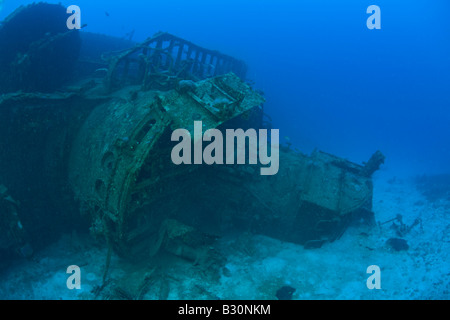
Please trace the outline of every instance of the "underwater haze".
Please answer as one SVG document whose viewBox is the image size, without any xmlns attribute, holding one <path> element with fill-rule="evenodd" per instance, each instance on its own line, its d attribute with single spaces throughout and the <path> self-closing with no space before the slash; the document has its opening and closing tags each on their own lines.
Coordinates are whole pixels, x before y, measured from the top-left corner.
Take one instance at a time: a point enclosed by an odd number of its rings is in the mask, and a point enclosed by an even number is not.
<svg viewBox="0 0 450 320">
<path fill-rule="evenodd" d="M 208 48 L 213 48 L 245 61 L 249 69 L 247 78 L 255 82 L 255 87 L 264 91 L 266 99 L 265 110 L 272 118 L 274 128 L 279 128 L 282 142 L 286 136 L 294 146 L 307 154 L 316 148 L 359 162 L 366 161 L 377 148 L 387 156 L 384 169 L 399 176 L 429 173 L 450 173 L 450 26 L 447 22 L 450 11 L 450 3 L 444 0 L 428 1 L 379 1 L 286 0 L 272 1 L 268 0 L 186 1 L 178 0 L 156 1 L 133 0 L 125 1 L 79 1 L 63 2 L 66 7 L 74 3 L 81 8 L 82 24 L 88 24 L 83 30 L 128 38 L 133 33 L 133 41 L 141 41 L 159 31 L 166 31 Z M 373 3 L 381 8 L 381 29 L 368 30 L 366 8 Z M 28 4 L 34 1 L 4 0 L 0 21 L 21 4 Z M 47 1 L 54 4 L 61 1 Z"/>
</svg>

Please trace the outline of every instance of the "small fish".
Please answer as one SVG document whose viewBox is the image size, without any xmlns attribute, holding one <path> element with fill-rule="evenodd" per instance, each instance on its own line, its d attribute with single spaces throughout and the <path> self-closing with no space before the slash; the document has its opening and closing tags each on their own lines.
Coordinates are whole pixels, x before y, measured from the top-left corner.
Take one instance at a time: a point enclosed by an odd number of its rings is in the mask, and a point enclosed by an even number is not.
<svg viewBox="0 0 450 320">
<path fill-rule="evenodd" d="M 106 16 L 107 17 L 111 16 L 110 15 L 107 11 L 104 12 Z"/>
</svg>

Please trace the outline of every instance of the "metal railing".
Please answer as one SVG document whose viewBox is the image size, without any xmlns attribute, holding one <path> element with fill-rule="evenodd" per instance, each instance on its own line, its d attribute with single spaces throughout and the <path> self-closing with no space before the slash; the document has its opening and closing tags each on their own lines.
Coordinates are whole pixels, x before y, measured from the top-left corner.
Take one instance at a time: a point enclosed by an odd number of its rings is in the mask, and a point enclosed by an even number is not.
<svg viewBox="0 0 450 320">
<path fill-rule="evenodd" d="M 168 33 L 157 33 L 157 34 L 132 48 L 113 58 L 109 69 L 109 73 L 107 79 L 107 85 L 110 90 L 125 85 L 142 85 L 143 89 L 155 88 L 160 89 L 171 86 L 172 82 L 182 79 L 200 80 L 232 72 L 242 79 L 245 79 L 247 67 L 243 61 L 234 58 L 216 51 L 203 48 L 197 45 Z"/>
</svg>

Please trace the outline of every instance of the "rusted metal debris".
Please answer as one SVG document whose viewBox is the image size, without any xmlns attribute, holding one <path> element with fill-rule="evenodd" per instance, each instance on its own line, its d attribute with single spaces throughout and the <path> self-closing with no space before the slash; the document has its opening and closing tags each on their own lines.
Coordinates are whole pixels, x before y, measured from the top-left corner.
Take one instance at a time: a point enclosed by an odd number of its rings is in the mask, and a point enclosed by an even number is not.
<svg viewBox="0 0 450 320">
<path fill-rule="evenodd" d="M 280 170 L 275 176 L 260 176 L 258 165 L 174 165 L 171 160 L 171 132 L 178 127 L 193 131 L 194 121 L 201 121 L 206 129 L 216 128 L 223 131 L 227 128 L 264 128 L 262 104 L 266 100 L 245 81 L 245 64 L 241 61 L 215 51 L 202 48 L 190 42 L 166 33 L 159 33 L 148 40 L 127 50 L 111 55 L 104 79 L 97 73 L 80 77 L 51 93 L 33 92 L 10 92 L 0 97 L 0 177 L 21 203 L 22 221 L 35 245 L 46 236 L 84 225 L 81 221 L 87 220 L 92 232 L 124 256 L 150 256 L 161 249 L 184 257 L 202 257 L 212 239 L 236 230 L 264 234 L 283 240 L 302 244 L 309 248 L 320 247 L 324 242 L 337 240 L 355 217 L 372 220 L 372 174 L 385 159 L 378 151 L 365 166 L 319 151 L 306 155 L 287 147 L 280 147 Z M 187 230 L 186 236 L 175 237 L 177 230 Z M 92 70 L 94 58 L 90 57 L 88 70 Z M 56 42 L 47 42 L 49 48 Z"/>
<path fill-rule="evenodd" d="M 68 30 L 66 26 L 66 9 L 61 5 L 44 3 L 40 2 L 25 6 L 21 6 L 5 19 L 0 25 L 0 93 L 19 91 L 34 92 L 34 91 L 47 92 L 53 91 L 69 80 L 73 80 L 72 75 L 78 58 L 81 45 L 81 41 L 78 30 Z"/>
<path fill-rule="evenodd" d="M 0 184 L 0 256 L 5 255 L 17 254 L 24 257 L 28 257 L 32 255 L 33 251 L 29 243 L 28 235 L 23 226 L 18 213 L 20 205 L 17 201 L 12 198 L 5 186 Z"/>
<path fill-rule="evenodd" d="M 244 80 L 246 73 L 246 66 L 244 62 L 219 52 L 203 48 L 197 45 L 168 33 L 160 32 L 143 42 L 113 58 L 106 81 L 108 89 L 113 89 L 126 84 L 136 85 L 137 84 L 141 85 L 143 90 L 152 88 L 163 89 L 174 86 L 180 79 L 202 80 L 211 77 L 231 72 Z"/>
</svg>

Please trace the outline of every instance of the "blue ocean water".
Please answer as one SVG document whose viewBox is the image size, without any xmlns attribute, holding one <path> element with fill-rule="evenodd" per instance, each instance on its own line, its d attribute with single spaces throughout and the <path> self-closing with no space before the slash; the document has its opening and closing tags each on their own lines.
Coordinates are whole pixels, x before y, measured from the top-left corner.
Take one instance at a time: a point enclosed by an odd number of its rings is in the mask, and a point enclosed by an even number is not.
<svg viewBox="0 0 450 320">
<path fill-rule="evenodd" d="M 307 153 L 316 148 L 359 162 L 366 161 L 375 150 L 380 149 L 387 157 L 385 168 L 400 176 L 427 173 L 450 172 L 450 93 L 450 25 L 446 22 L 450 8 L 450 2 L 443 0 L 431 1 L 356 1 L 308 0 L 302 1 L 288 0 L 272 1 L 268 0 L 186 1 L 177 0 L 159 1 L 132 0 L 126 1 L 95 1 L 79 0 L 70 2 L 64 1 L 63 5 L 77 4 L 82 9 L 82 24 L 88 24 L 84 30 L 122 37 L 128 36 L 134 31 L 133 41 L 141 41 L 159 31 L 166 31 L 192 41 L 208 48 L 213 48 L 245 60 L 249 67 L 248 78 L 255 82 L 255 86 L 264 91 L 267 102 L 265 106 L 281 136 L 288 137 L 293 145 Z M 381 29 L 369 30 L 366 26 L 367 6 L 377 4 L 381 10 Z M 0 15 L 1 20 L 20 4 L 27 4 L 33 1 L 5 0 Z"/>
</svg>

